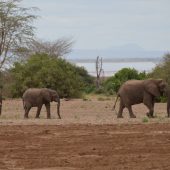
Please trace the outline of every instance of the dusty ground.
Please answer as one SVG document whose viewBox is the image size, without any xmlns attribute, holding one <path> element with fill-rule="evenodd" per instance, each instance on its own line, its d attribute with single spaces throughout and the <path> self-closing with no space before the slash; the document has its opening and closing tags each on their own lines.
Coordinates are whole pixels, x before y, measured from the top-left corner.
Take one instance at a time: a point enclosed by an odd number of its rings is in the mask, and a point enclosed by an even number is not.
<svg viewBox="0 0 170 170">
<path fill-rule="evenodd" d="M 137 117 L 136 119 L 130 119 L 125 109 L 124 119 L 117 119 L 115 113 L 111 109 L 113 105 L 113 101 L 111 100 L 100 101 L 96 98 L 94 98 L 89 101 L 78 100 L 62 101 L 61 112 L 62 119 L 60 121 L 57 117 L 56 110 L 56 104 L 52 103 L 52 119 L 47 121 L 46 117 L 45 108 L 42 109 L 41 118 L 39 119 L 34 119 L 36 110 L 34 107 L 30 113 L 30 120 L 23 120 L 23 110 L 21 100 L 7 100 L 3 102 L 3 110 L 0 121 L 0 170 L 4 170 L 8 169 L 13 170 L 20 170 L 24 169 L 33 170 L 116 170 L 122 170 L 126 169 L 133 170 L 144 170 L 149 169 L 166 170 L 170 170 L 170 119 L 166 117 L 166 104 L 156 104 L 155 110 L 156 118 L 152 119 L 147 119 L 145 115 L 147 109 L 142 104 L 132 107 Z"/>
<path fill-rule="evenodd" d="M 22 101 L 20 99 L 10 100 L 9 99 L 4 101 L 3 104 L 2 114 L 0 118 L 0 124 L 20 124 L 18 125 L 25 124 L 31 125 L 38 124 L 48 124 L 52 125 L 63 124 L 63 125 L 76 123 L 81 124 L 109 124 L 132 123 L 141 123 L 146 120 L 150 122 L 170 122 L 170 119 L 167 118 L 166 109 L 166 103 L 155 103 L 155 114 L 156 118 L 152 119 L 147 119 L 146 115 L 147 109 L 143 104 L 133 106 L 134 114 L 138 117 L 135 119 L 130 119 L 128 112 L 125 108 L 123 116 L 125 117 L 122 119 L 116 119 L 116 112 L 111 110 L 114 103 L 114 99 L 106 100 L 110 98 L 104 97 L 96 97 L 84 102 L 82 99 L 76 99 L 68 101 L 61 100 L 61 114 L 62 120 L 58 119 L 57 114 L 57 104 L 53 102 L 51 106 L 51 115 L 52 119 L 48 120 L 46 118 L 46 111 L 44 105 L 40 115 L 41 119 L 35 119 L 36 112 L 37 108 L 32 108 L 29 114 L 29 119 L 24 121 L 24 113 Z M 119 102 L 117 103 L 116 111 L 118 111 Z M 105 101 L 99 101 L 103 99 Z"/>
</svg>

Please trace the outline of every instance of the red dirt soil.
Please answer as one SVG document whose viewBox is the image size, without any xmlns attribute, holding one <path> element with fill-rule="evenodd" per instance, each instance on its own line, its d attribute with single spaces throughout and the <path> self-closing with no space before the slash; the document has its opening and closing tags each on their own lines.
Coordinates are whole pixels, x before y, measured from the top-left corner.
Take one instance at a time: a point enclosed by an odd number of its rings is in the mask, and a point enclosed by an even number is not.
<svg viewBox="0 0 170 170">
<path fill-rule="evenodd" d="M 140 104 L 133 107 L 134 112 L 137 117 L 136 119 L 130 119 L 126 109 L 124 112 L 124 119 L 117 119 L 115 112 L 111 111 L 114 101 L 110 100 L 99 101 L 98 99 L 92 99 L 88 101 L 79 100 L 61 101 L 61 120 L 57 118 L 57 113 L 56 104 L 52 102 L 52 119 L 46 119 L 46 114 L 44 106 L 39 119 L 35 119 L 36 111 L 35 107 L 30 112 L 28 120 L 23 119 L 24 112 L 21 100 L 5 100 L 3 103 L 3 110 L 0 119 L 0 170 L 79 170 L 144 170 L 149 169 L 166 170 L 170 170 L 170 119 L 166 117 L 166 104 L 155 104 L 155 112 L 156 118 L 152 119 L 147 119 L 146 114 L 147 110 L 144 105 Z"/>
<path fill-rule="evenodd" d="M 55 125 L 48 126 L 46 125 L 33 125 L 21 126 L 17 125 L 13 126 L 1 126 L 0 131 L 0 169 L 4 170 L 7 169 L 16 169 L 53 170 L 96 170 L 133 169 L 138 170 L 159 169 L 170 170 L 170 124 L 158 124 L 153 124 L 109 125 Z"/>
</svg>

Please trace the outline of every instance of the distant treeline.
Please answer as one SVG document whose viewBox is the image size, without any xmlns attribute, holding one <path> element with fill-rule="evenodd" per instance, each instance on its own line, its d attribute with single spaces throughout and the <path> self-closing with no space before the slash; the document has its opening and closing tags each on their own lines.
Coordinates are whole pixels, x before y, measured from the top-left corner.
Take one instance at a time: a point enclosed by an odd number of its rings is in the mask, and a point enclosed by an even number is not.
<svg viewBox="0 0 170 170">
<path fill-rule="evenodd" d="M 135 57 L 137 58 L 108 58 L 104 59 L 103 57 L 103 62 L 108 62 L 106 63 L 111 62 L 150 62 L 157 63 L 161 62 L 162 58 L 163 57 L 158 57 L 154 58 L 150 57 L 152 58 L 139 58 Z M 94 63 L 95 61 L 95 59 L 82 59 L 78 58 L 80 59 L 67 59 L 71 62 L 76 63 L 78 62 L 83 63 Z"/>
</svg>

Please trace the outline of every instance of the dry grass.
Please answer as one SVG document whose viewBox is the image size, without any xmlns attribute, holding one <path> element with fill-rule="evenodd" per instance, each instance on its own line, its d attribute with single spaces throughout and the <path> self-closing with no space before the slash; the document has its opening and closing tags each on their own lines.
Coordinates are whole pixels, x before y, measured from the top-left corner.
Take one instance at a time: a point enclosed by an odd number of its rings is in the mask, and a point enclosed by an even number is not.
<svg viewBox="0 0 170 170">
<path fill-rule="evenodd" d="M 113 103 L 114 103 L 114 99 L 103 96 L 87 96 L 88 100 L 80 99 L 74 99 L 67 101 L 61 100 L 61 113 L 62 119 L 60 120 L 58 119 L 57 112 L 56 103 L 51 103 L 51 115 L 52 119 L 47 121 L 46 116 L 46 111 L 44 105 L 41 112 L 40 119 L 35 119 L 36 111 L 37 108 L 32 108 L 29 114 L 29 119 L 27 120 L 24 119 L 24 113 L 22 101 L 21 99 L 8 99 L 3 102 L 3 108 L 1 117 L 0 122 L 1 124 L 6 123 L 21 124 L 59 124 L 70 124 L 74 123 L 87 124 L 105 124 L 128 123 L 143 123 L 143 120 L 146 116 L 147 108 L 142 104 L 137 105 L 133 106 L 134 113 L 138 117 L 135 119 L 130 119 L 128 112 L 125 108 L 123 116 L 125 117 L 122 119 L 116 119 L 116 111 L 112 111 Z M 170 122 L 170 120 L 166 116 L 166 103 L 156 103 L 155 108 L 155 112 L 156 118 L 152 119 L 148 119 L 147 123 L 158 122 Z M 118 107 L 119 103 L 118 102 L 116 109 L 118 112 Z"/>
</svg>

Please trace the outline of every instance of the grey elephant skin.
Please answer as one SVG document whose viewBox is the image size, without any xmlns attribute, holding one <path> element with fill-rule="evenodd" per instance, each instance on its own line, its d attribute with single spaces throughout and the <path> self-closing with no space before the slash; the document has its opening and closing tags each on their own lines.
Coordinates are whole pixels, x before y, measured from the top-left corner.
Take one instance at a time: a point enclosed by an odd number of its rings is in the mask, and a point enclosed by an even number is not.
<svg viewBox="0 0 170 170">
<path fill-rule="evenodd" d="M 169 86 L 166 94 L 167 98 L 167 114 L 169 118 L 170 116 L 170 88 Z"/>
<path fill-rule="evenodd" d="M 37 107 L 36 119 L 37 118 L 39 118 L 41 109 L 43 105 L 44 104 L 46 108 L 47 112 L 47 118 L 51 118 L 50 109 L 50 102 L 52 102 L 54 101 L 58 103 L 57 106 L 57 112 L 59 119 L 61 119 L 60 112 L 60 100 L 59 96 L 55 90 L 44 88 L 30 88 L 25 91 L 22 98 L 23 100 L 23 105 L 25 112 L 24 118 L 28 118 L 28 116 L 29 112 L 32 107 Z"/>
<path fill-rule="evenodd" d="M 131 118 L 135 118 L 136 117 L 133 112 L 132 109 L 132 105 L 143 103 L 145 104 L 149 111 L 150 112 L 146 113 L 148 117 L 153 117 L 155 100 L 156 97 L 160 97 L 164 93 L 167 91 L 167 87 L 168 85 L 164 80 L 160 79 L 148 79 L 146 80 L 130 80 L 125 82 L 120 88 L 117 94 L 117 97 L 113 109 L 115 109 L 116 103 L 118 99 L 119 98 L 120 98 L 120 102 L 119 109 L 117 116 L 119 118 L 123 118 L 123 114 L 122 116 L 123 110 L 125 108 L 127 108 L 129 112 L 129 114 Z"/>
<path fill-rule="evenodd" d="M 0 116 L 2 112 L 2 95 L 0 93 Z"/>
</svg>

